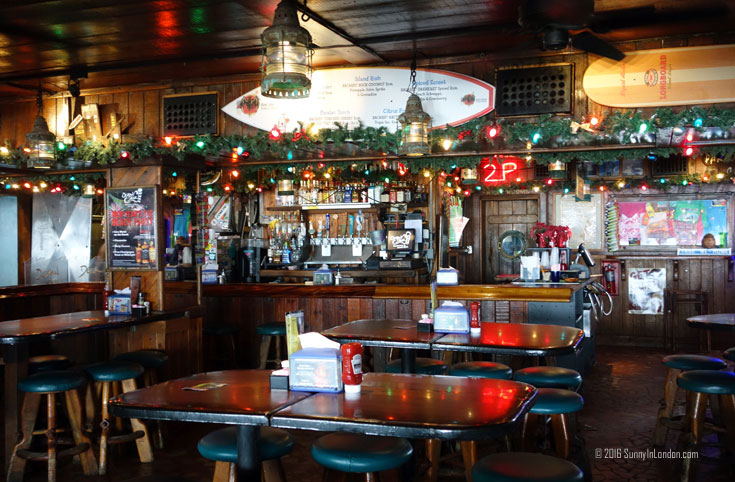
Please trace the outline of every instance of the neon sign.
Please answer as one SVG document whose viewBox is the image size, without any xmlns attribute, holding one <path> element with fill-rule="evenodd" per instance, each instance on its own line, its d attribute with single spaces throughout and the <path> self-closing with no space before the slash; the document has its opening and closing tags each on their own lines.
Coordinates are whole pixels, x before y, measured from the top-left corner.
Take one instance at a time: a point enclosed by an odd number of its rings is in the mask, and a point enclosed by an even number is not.
<svg viewBox="0 0 735 482">
<path fill-rule="evenodd" d="M 488 158 L 484 159 L 480 166 L 482 170 L 482 180 L 485 184 L 509 182 L 511 179 L 511 175 L 519 170 L 519 164 L 520 160 L 517 158 L 509 158 L 512 160 L 504 160 L 501 163 L 495 155 L 491 160 Z"/>
</svg>

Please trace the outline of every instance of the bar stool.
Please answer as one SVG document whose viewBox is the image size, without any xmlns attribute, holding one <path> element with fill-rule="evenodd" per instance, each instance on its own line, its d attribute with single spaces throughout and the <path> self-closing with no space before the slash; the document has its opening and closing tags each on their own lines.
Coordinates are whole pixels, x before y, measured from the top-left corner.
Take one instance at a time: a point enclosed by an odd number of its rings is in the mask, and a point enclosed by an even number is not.
<svg viewBox="0 0 735 482">
<path fill-rule="evenodd" d="M 445 374 L 447 368 L 446 363 L 441 360 L 439 360 L 427 357 L 416 357 L 416 374 L 431 375 L 441 375 Z M 386 372 L 391 373 L 401 373 L 401 359 L 397 359 L 389 362 L 386 366 Z"/>
<path fill-rule="evenodd" d="M 168 361 L 168 356 L 163 350 L 143 349 L 130 352 L 121 353 L 114 357 L 114 360 L 118 360 L 132 362 L 140 364 L 144 368 L 143 379 L 143 387 L 155 385 L 158 381 L 157 371 Z M 156 430 L 153 434 L 153 439 L 154 445 L 158 450 L 163 449 L 163 439 L 161 422 L 156 420 Z"/>
<path fill-rule="evenodd" d="M 571 390 L 552 388 L 538 388 L 536 401 L 524 418 L 521 428 L 521 438 L 523 451 L 531 451 L 532 440 L 538 426 L 538 418 L 550 416 L 556 455 L 564 459 L 568 459 L 570 455 L 570 442 L 574 434 L 570 427 L 569 414 L 576 413 L 584 407 L 584 401 L 581 395 Z"/>
<path fill-rule="evenodd" d="M 570 390 L 577 391 L 582 383 L 582 377 L 580 373 L 574 370 L 555 366 L 537 366 L 524 368 L 514 372 L 513 379 L 517 381 L 527 383 L 537 388 L 565 388 Z"/>
<path fill-rule="evenodd" d="M 569 461 L 537 453 L 514 452 L 492 454 L 481 459 L 473 467 L 472 474 L 473 482 L 582 482 L 584 478 L 583 473 L 578 467 Z"/>
<path fill-rule="evenodd" d="M 681 373 L 677 379 L 678 386 L 688 391 L 687 404 L 687 418 L 690 424 L 690 444 L 688 448 L 699 451 L 704 433 L 706 428 L 725 435 L 727 445 L 731 453 L 735 450 L 735 374 L 724 370 L 694 370 Z M 725 426 L 705 426 L 705 415 L 708 398 L 712 401 L 716 395 L 719 400 L 719 411 Z M 681 480 L 685 481 L 689 479 L 692 458 L 685 458 Z"/>
<path fill-rule="evenodd" d="M 71 364 L 69 358 L 63 355 L 49 354 L 45 355 L 41 355 L 28 358 L 28 371 L 30 375 L 44 371 L 54 371 L 67 369 Z"/>
<path fill-rule="evenodd" d="M 227 427 L 212 432 L 200 439 L 197 446 L 199 453 L 205 458 L 216 462 L 213 482 L 222 482 L 235 479 L 235 464 L 237 460 L 237 427 Z M 262 477 L 264 482 L 282 482 L 286 480 L 285 473 L 280 458 L 292 451 L 294 444 L 294 437 L 288 432 L 281 429 L 269 427 L 260 427 L 258 437 L 257 445 L 262 465 Z"/>
<path fill-rule="evenodd" d="M 21 419 L 22 439 L 14 448 L 10 460 L 7 477 L 7 482 L 18 482 L 23 480 L 27 460 L 46 460 L 48 464 L 48 482 L 56 481 L 57 457 L 79 455 L 85 475 L 97 475 L 97 467 L 90 441 L 81 430 L 81 406 L 77 390 L 85 385 L 86 379 L 82 373 L 71 371 L 46 371 L 29 376 L 18 383 L 18 389 L 25 393 L 23 402 Z M 71 425 L 75 446 L 57 453 L 56 394 L 64 393 L 66 410 Z M 47 453 L 30 452 L 31 443 L 41 400 L 46 395 L 47 427 L 46 432 L 39 432 L 47 436 Z"/>
<path fill-rule="evenodd" d="M 667 326 L 671 331 L 671 347 L 672 351 L 676 351 L 676 324 L 678 321 L 678 311 L 679 305 L 696 305 L 698 308 L 699 315 L 708 314 L 708 296 L 706 292 L 695 290 L 676 290 L 666 289 L 664 293 L 665 300 L 668 300 L 668 322 L 664 326 L 664 349 L 667 345 Z M 704 330 L 706 333 L 707 349 L 708 354 L 711 350 L 711 338 L 709 330 Z M 701 337 L 700 339 L 700 350 L 701 348 Z"/>
<path fill-rule="evenodd" d="M 373 480 L 374 473 L 382 471 L 397 469 L 411 459 L 413 453 L 413 449 L 409 441 L 403 438 L 375 436 L 347 433 L 332 433 L 321 437 L 312 444 L 311 453 L 313 459 L 325 468 L 324 480 L 328 479 L 329 471 L 334 471 L 365 474 L 367 480 Z"/>
<path fill-rule="evenodd" d="M 237 359 L 236 341 L 235 340 L 237 333 L 241 330 L 238 326 L 223 322 L 209 322 L 203 325 L 202 332 L 203 336 L 209 338 L 212 355 L 211 358 L 216 361 L 224 361 L 230 364 L 234 363 L 235 367 L 239 366 Z M 229 357 L 226 355 L 218 355 L 219 351 L 217 347 L 217 341 L 227 337 L 226 345 L 229 352 Z"/>
<path fill-rule="evenodd" d="M 281 341 L 283 338 L 285 346 L 286 327 L 285 322 L 272 322 L 258 325 L 255 332 L 261 336 L 260 354 L 259 363 L 259 368 L 264 370 L 269 362 L 275 363 L 277 368 L 281 368 L 281 362 L 283 358 Z M 271 345 L 275 341 L 275 358 L 268 358 Z"/>
<path fill-rule="evenodd" d="M 677 379 L 680 373 L 692 370 L 721 370 L 726 368 L 726 363 L 720 359 L 702 355 L 690 354 L 668 355 L 662 359 L 662 364 L 668 367 L 667 376 L 664 388 L 664 398 L 658 414 L 655 428 L 654 441 L 655 446 L 664 446 L 670 428 L 681 430 L 684 426 L 679 417 L 675 417 L 674 413 L 678 391 L 677 384 Z"/>
<path fill-rule="evenodd" d="M 476 361 L 453 364 L 449 371 L 449 375 L 455 376 L 476 377 L 492 379 L 496 379 L 511 380 L 513 372 L 511 368 L 504 364 L 494 362 Z"/>
<path fill-rule="evenodd" d="M 730 347 L 732 348 L 727 349 L 723 352 L 723 356 L 726 360 L 730 361 L 735 362 L 735 347 Z"/>
<path fill-rule="evenodd" d="M 99 474 L 105 476 L 107 469 L 107 455 L 109 443 L 121 443 L 135 440 L 141 463 L 149 463 L 153 461 L 153 457 L 147 427 L 138 419 L 130 418 L 133 433 L 114 436 L 110 436 L 111 425 L 108 404 L 110 397 L 110 385 L 114 382 L 120 382 L 123 394 L 137 389 L 135 379 L 144 373 L 144 368 L 139 364 L 127 361 L 114 360 L 86 366 L 85 370 L 91 375 L 94 381 L 101 384 L 101 390 L 102 408 L 100 425 L 102 429 L 100 441 Z"/>
</svg>

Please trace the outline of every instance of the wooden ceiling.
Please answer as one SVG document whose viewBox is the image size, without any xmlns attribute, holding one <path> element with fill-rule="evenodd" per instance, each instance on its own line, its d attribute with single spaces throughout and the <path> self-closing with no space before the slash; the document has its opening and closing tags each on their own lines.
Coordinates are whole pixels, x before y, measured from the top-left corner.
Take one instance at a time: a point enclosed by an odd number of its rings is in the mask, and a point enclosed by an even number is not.
<svg viewBox="0 0 735 482">
<path fill-rule="evenodd" d="M 82 90 L 201 77 L 257 74 L 260 63 L 260 32 L 271 24 L 278 0 L 4 0 L 0 5 L 0 97 L 32 96 L 39 87 L 50 92 L 67 92 L 70 75 L 88 74 L 80 83 Z M 482 55 L 490 57 L 519 58 L 541 54 L 538 32 L 518 25 L 518 8 L 523 0 L 309 0 L 298 0 L 298 8 L 312 17 L 301 24 L 310 31 L 317 47 L 314 59 L 315 67 L 369 64 L 404 64 L 411 59 L 415 47 L 419 64 L 439 58 Z M 731 0 L 595 0 L 595 15 L 606 17 L 609 31 L 597 34 L 625 50 L 625 42 L 642 39 L 677 36 L 712 35 L 735 32 L 735 2 Z M 611 12 L 624 10 L 622 19 L 612 19 Z M 633 12 L 626 9 L 649 7 Z M 546 0 L 565 3 L 573 0 Z"/>
</svg>

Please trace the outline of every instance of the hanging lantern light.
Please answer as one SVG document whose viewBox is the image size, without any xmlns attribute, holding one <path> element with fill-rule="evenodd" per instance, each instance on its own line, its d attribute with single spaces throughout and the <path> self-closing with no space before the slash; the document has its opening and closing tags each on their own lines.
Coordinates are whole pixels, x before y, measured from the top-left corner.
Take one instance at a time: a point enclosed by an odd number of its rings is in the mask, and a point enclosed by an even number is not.
<svg viewBox="0 0 735 482">
<path fill-rule="evenodd" d="M 407 102 L 405 111 L 398 117 L 400 137 L 399 141 L 398 154 L 402 156 L 422 156 L 430 153 L 430 147 L 428 141 L 428 132 L 430 129 L 431 116 L 422 110 L 421 99 L 415 94 L 416 82 L 416 62 L 414 57 L 411 67 L 410 82 L 407 90 L 410 94 Z"/>
<path fill-rule="evenodd" d="M 560 161 L 556 161 L 548 164 L 548 169 L 550 178 L 555 179 L 562 179 L 566 178 L 566 163 Z"/>
<path fill-rule="evenodd" d="M 41 114 L 42 104 L 42 95 L 40 91 L 37 98 L 38 113 L 33 125 L 33 130 L 26 135 L 28 147 L 28 167 L 41 168 L 49 169 L 53 166 L 55 159 L 54 147 L 56 139 L 55 135 L 49 130 L 47 122 Z"/>
<path fill-rule="evenodd" d="M 266 97 L 295 99 L 308 97 L 310 92 L 312 68 L 312 56 L 311 37 L 310 33 L 299 25 L 298 13 L 294 2 L 290 0 L 283 0 L 276 9 L 272 26 L 265 29 L 261 35 L 263 53 L 261 67 L 262 76 L 261 87 L 261 94 Z"/>
</svg>

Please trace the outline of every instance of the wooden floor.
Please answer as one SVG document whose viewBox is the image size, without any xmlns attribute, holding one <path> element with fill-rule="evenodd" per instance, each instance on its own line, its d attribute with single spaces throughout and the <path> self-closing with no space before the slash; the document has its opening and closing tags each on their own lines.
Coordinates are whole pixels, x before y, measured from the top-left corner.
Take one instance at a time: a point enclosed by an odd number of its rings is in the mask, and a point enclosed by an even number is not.
<svg viewBox="0 0 735 482">
<path fill-rule="evenodd" d="M 678 481 L 678 465 L 673 461 L 664 459 L 648 460 L 601 457 L 613 453 L 604 449 L 627 449 L 629 453 L 651 449 L 654 423 L 659 401 L 662 397 L 665 372 L 659 362 L 664 353 L 658 350 L 598 347 L 597 365 L 586 375 L 582 390 L 586 405 L 579 417 L 579 430 L 586 443 L 586 453 L 593 481 Z M 60 469 L 60 481 L 116 482 L 143 475 L 182 475 L 194 481 L 210 481 L 213 474 L 214 464 L 201 458 L 196 451 L 197 439 L 216 427 L 194 424 L 167 424 L 166 449 L 156 453 L 156 461 L 151 464 L 140 464 L 135 456 L 134 443 L 120 453 L 111 453 L 109 475 L 102 477 L 83 477 L 80 466 L 67 462 Z M 311 442 L 322 433 L 316 432 L 294 431 L 297 442 L 294 452 L 283 459 L 289 482 L 316 482 L 321 480 L 321 470 L 311 459 L 309 449 Z M 714 457 L 698 461 L 695 465 L 693 481 L 731 481 L 735 479 L 717 459 L 718 454 L 715 449 L 707 449 L 707 454 Z M 26 481 L 45 481 L 45 465 L 32 463 Z M 447 468 L 440 480 L 462 480 L 460 471 Z M 494 446 L 480 446 L 480 455 L 493 452 Z M 667 448 L 675 449 L 676 438 L 670 435 Z"/>
</svg>

